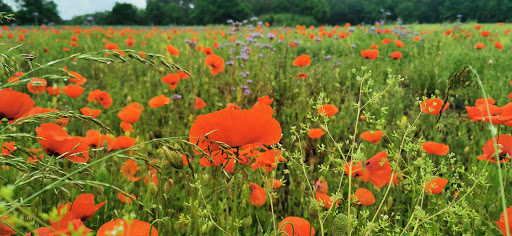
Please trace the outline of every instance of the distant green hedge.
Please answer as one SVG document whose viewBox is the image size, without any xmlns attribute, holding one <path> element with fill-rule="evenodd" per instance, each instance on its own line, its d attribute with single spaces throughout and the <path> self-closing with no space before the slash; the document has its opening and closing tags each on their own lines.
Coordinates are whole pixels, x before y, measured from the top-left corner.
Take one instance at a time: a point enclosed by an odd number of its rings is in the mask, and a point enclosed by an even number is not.
<svg viewBox="0 0 512 236">
<path fill-rule="evenodd" d="M 270 23 L 272 25 L 277 26 L 275 25 L 282 26 L 305 25 L 309 26 L 312 25 L 318 25 L 318 22 L 311 16 L 305 16 L 290 14 L 282 13 L 284 14 L 266 14 L 259 16 L 259 20 Z"/>
</svg>

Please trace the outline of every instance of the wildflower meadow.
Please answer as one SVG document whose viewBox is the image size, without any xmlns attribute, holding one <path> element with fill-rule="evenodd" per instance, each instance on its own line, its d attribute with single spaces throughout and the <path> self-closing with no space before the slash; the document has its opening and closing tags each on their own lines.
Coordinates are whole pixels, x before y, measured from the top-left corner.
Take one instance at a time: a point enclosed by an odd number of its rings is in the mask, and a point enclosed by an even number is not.
<svg viewBox="0 0 512 236">
<path fill-rule="evenodd" d="M 512 27 L 511 23 L 395 24 L 312 26 L 277 26 L 254 19 L 202 27 L 26 26 L 4 26 L 0 31 L 0 145 L 0 235 L 363 235 L 512 235 L 512 166 L 512 75 Z"/>
</svg>

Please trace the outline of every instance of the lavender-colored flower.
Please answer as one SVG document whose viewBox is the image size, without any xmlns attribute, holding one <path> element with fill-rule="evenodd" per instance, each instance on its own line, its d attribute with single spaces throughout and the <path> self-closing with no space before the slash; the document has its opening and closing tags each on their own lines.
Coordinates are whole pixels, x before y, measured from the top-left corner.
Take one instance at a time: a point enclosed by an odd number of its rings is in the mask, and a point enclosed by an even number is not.
<svg viewBox="0 0 512 236">
<path fill-rule="evenodd" d="M 315 37 L 314 40 L 316 43 L 320 42 L 323 40 L 321 38 L 317 37 Z"/>
<path fill-rule="evenodd" d="M 249 96 L 247 95 L 251 94 L 251 91 L 249 89 L 245 89 L 247 90 L 244 90 L 243 95 L 245 96 Z"/>
<path fill-rule="evenodd" d="M 240 65 L 240 68 L 245 68 L 245 66 L 242 62 Z"/>
<path fill-rule="evenodd" d="M 264 55 L 261 53 L 260 53 L 257 55 L 261 58 L 263 58 Z"/>
<path fill-rule="evenodd" d="M 172 96 L 172 100 L 173 99 L 177 100 L 182 98 L 182 95 L 178 94 L 173 94 Z"/>
<path fill-rule="evenodd" d="M 248 23 L 248 20 L 244 19 L 242 23 L 244 24 Z"/>
<path fill-rule="evenodd" d="M 385 15 L 389 16 L 392 15 L 391 12 L 385 12 Z"/>
<path fill-rule="evenodd" d="M 258 17 L 254 16 L 249 19 L 252 21 L 257 21 L 258 19 Z"/>
<path fill-rule="evenodd" d="M 235 22 L 231 19 L 228 19 L 227 22 L 229 24 L 231 24 Z"/>
<path fill-rule="evenodd" d="M 335 68 L 340 66 L 343 64 L 339 61 L 335 61 L 337 62 L 333 63 L 333 68 Z"/>
<path fill-rule="evenodd" d="M 34 16 L 38 16 L 40 14 L 37 12 L 33 12 L 32 15 Z"/>
<path fill-rule="evenodd" d="M 247 85 L 241 85 L 240 88 L 245 90 L 249 88 Z M 242 71 L 242 73 L 243 73 L 243 72 Z"/>
<path fill-rule="evenodd" d="M 352 49 L 353 48 L 357 48 L 357 45 L 355 44 L 351 44 Z"/>
<path fill-rule="evenodd" d="M 232 92 L 233 91 L 236 91 L 236 87 L 231 87 Z"/>
<path fill-rule="evenodd" d="M 268 33 L 267 36 L 268 39 L 272 40 L 276 38 L 276 36 L 274 34 L 270 33 Z"/>
<path fill-rule="evenodd" d="M 248 84 L 252 84 L 253 81 L 251 79 L 247 79 L 246 81 Z"/>
<path fill-rule="evenodd" d="M 331 55 L 328 55 L 324 57 L 325 60 L 329 60 L 333 58 L 332 57 Z"/>
<path fill-rule="evenodd" d="M 457 18 L 460 18 L 464 15 L 461 14 L 457 14 Z"/>
<path fill-rule="evenodd" d="M 88 16 L 87 19 L 87 21 L 92 21 L 95 19 L 91 16 Z"/>
<path fill-rule="evenodd" d="M 234 65 L 234 61 L 226 61 L 226 65 Z"/>
</svg>

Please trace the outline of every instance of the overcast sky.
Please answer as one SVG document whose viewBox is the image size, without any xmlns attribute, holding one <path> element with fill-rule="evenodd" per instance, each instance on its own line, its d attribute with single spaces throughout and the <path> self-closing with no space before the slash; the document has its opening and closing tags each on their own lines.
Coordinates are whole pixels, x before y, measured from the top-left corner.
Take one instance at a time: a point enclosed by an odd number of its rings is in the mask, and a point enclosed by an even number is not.
<svg viewBox="0 0 512 236">
<path fill-rule="evenodd" d="M 74 16 L 80 15 L 102 11 L 111 10 L 115 3 L 115 2 L 126 3 L 130 3 L 136 6 L 136 7 L 144 9 L 146 6 L 146 0 L 52 0 L 57 4 L 60 17 L 65 20 L 70 20 Z M 4 0 L 4 4 L 5 2 L 16 10 L 17 4 L 14 3 L 14 0 Z"/>
</svg>

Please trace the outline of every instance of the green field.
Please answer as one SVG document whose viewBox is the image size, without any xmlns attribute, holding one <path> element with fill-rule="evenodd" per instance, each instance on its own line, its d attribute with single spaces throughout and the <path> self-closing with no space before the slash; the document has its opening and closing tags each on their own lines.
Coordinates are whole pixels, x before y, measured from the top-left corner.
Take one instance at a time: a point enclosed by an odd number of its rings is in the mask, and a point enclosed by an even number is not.
<svg viewBox="0 0 512 236">
<path fill-rule="evenodd" d="M 508 224 L 495 223 L 512 204 L 510 199 L 512 141 L 509 137 L 512 117 L 509 95 L 512 91 L 510 67 L 512 59 L 510 24 L 468 24 L 308 27 L 285 27 L 258 25 L 194 27 L 93 27 L 3 28 L 0 35 L 3 68 L 0 83 L 0 143 L 4 144 L 0 161 L 0 235 L 22 235 L 41 227 L 54 227 L 49 232 L 67 235 L 93 235 L 103 224 L 118 219 L 139 220 L 154 225 L 151 235 L 276 235 L 293 228 L 279 223 L 288 216 L 303 218 L 311 224 L 316 235 L 500 235 Z M 65 87 L 80 75 L 86 79 L 81 96 L 73 98 L 64 93 L 53 97 L 43 88 L 41 94 L 33 94 L 26 85 L 34 78 L 45 78 L 48 87 Z M 96 204 L 107 201 L 88 221 L 72 212 L 82 206 L 71 207 L 72 222 L 66 216 L 68 209 L 56 208 L 86 193 L 94 195 Z M 36 107 L 16 122 L 7 113 L 20 108 L 14 95 L 7 96 L 7 88 L 29 95 Z M 210 118 L 212 114 L 229 114 L 203 124 L 201 136 L 234 145 L 232 149 L 190 135 L 193 123 Z M 421 102 L 434 97 L 451 104 L 438 116 L 422 112 Z M 357 176 L 349 176 L 345 168 L 350 161 L 364 163 L 385 149 L 388 157 L 363 164 Z M 444 155 L 427 154 L 422 145 L 426 140 L 449 145 L 449 153 Z M 497 103 L 480 103 L 481 116 L 470 120 L 466 106 L 472 107 L 486 95 Z M 45 122 L 63 125 L 69 136 L 50 132 L 45 136 L 41 130 Z M 377 144 L 362 140 L 361 132 L 381 130 L 385 135 Z M 374 194 L 375 202 L 368 205 L 361 197 L 351 198 L 360 187 Z M 94 90 L 107 91 L 113 104 L 107 108 L 100 104 Z M 164 95 L 169 103 L 157 108 L 150 108 L 149 101 L 159 95 Z M 339 112 L 327 117 L 318 111 L 325 104 L 335 105 Z M 499 158 L 502 164 L 478 159 L 487 141 L 489 158 Z M 271 142 L 268 134 L 280 130 L 267 128 L 276 120 L 283 136 Z M 102 110 L 96 119 L 83 115 L 79 110 L 85 107 Z M 360 51 L 373 48 L 379 51 L 376 59 L 365 59 Z M 294 66 L 296 57 L 308 54 L 311 62 L 304 66 Z M 438 177 L 449 180 L 445 187 L 425 184 Z M 319 127 L 325 134 L 318 139 L 309 137 L 308 131 Z M 72 234 L 67 224 L 84 225 L 89 229 Z M 330 201 L 316 201 L 329 185 Z M 24 72 L 17 83 L 7 82 L 16 72 Z M 120 136 L 132 137 L 135 146 L 114 138 Z M 215 75 L 210 67 L 212 60 L 223 68 Z M 88 158 L 70 155 L 85 147 Z M 135 195 L 131 204 L 121 202 L 120 196 Z M 103 135 L 84 138 L 88 130 L 97 130 Z M 208 158 L 220 162 L 218 166 L 205 166 Z M 269 181 L 280 180 L 283 186 L 274 189 Z M 206 55 L 207 47 L 224 62 Z M 142 108 L 124 109 L 136 101 Z M 207 105 L 198 109 L 197 98 L 201 98 Z M 133 126 L 133 130 L 121 128 L 122 121 Z M 401 52 L 401 58 L 393 60 L 391 52 Z M 176 84 L 173 91 L 163 77 Z M 169 44 L 180 52 L 172 56 Z M 499 135 L 498 146 L 489 141 Z M 439 112 L 438 102 L 429 112 Z M 493 125 L 489 124 L 488 111 L 492 113 Z M 274 156 L 264 160 L 265 150 Z M 66 126 L 60 117 L 71 118 Z M 398 176 L 396 184 L 390 180 L 391 175 Z M 44 114 L 41 108 L 56 109 Z M 283 157 L 273 158 L 279 149 Z M 183 154 L 189 164 L 183 167 Z M 119 48 L 110 50 L 113 42 Z M 339 203 L 325 208 L 337 199 Z M 297 78 L 303 72 L 307 78 Z M 512 223 L 512 213 L 506 218 Z M 404 47 L 396 46 L 399 39 Z M 36 90 L 43 85 L 35 83 Z"/>
</svg>

